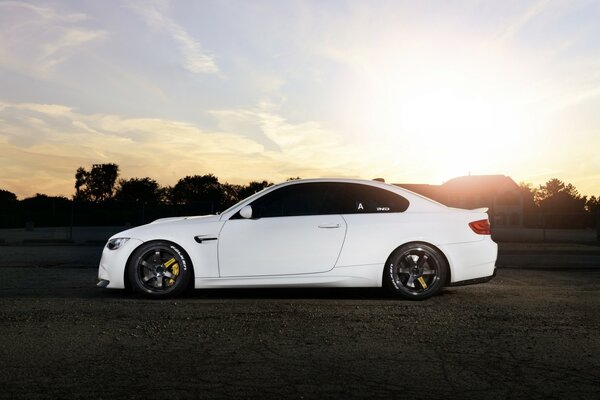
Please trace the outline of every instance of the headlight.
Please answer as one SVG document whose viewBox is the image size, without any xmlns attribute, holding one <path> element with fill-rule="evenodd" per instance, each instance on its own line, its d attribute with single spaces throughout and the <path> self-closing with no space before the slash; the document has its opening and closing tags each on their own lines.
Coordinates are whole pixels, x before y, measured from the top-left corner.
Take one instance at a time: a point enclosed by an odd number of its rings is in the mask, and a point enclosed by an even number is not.
<svg viewBox="0 0 600 400">
<path fill-rule="evenodd" d="M 114 238 L 109 240 L 106 247 L 111 250 L 116 250 L 129 240 L 129 238 Z"/>
</svg>

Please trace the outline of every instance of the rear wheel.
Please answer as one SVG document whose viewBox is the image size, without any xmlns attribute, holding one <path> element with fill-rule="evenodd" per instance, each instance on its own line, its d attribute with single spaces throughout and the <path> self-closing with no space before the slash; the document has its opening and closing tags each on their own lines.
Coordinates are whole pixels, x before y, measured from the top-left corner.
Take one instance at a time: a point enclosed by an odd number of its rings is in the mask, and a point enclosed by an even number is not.
<svg viewBox="0 0 600 400">
<path fill-rule="evenodd" d="M 147 243 L 141 246 L 135 251 L 130 260 L 128 267 L 129 280 L 134 290 L 149 297 L 158 298 L 165 298 L 177 296 L 183 292 L 188 287 L 192 274 L 191 263 L 184 251 L 179 246 L 168 242 L 159 241 Z"/>
<path fill-rule="evenodd" d="M 441 252 L 430 245 L 419 243 L 412 243 L 400 247 L 394 251 L 387 261 L 383 278 L 385 287 L 392 295 L 414 300 L 422 300 L 431 297 L 440 291 L 446 282 L 448 267 L 447 263 Z"/>
</svg>

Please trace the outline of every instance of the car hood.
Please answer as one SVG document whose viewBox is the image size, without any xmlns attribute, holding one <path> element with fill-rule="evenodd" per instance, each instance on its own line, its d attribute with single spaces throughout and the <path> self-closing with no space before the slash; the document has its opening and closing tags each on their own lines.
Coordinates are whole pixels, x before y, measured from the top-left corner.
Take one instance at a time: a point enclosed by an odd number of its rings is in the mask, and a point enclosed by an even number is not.
<svg viewBox="0 0 600 400">
<path fill-rule="evenodd" d="M 207 215 L 203 216 L 198 216 L 176 217 L 164 218 L 158 219 L 147 225 L 160 224 L 169 222 L 173 222 L 190 220 L 196 222 L 214 222 L 219 221 L 220 217 L 219 215 Z"/>
<path fill-rule="evenodd" d="M 161 237 L 161 234 L 174 228 L 193 223 L 193 224 L 204 223 L 208 224 L 217 222 L 221 219 L 219 215 L 208 215 L 204 216 L 176 217 L 158 219 L 148 224 L 143 225 L 126 230 L 113 235 L 110 239 L 121 237 L 137 238 L 145 240 L 149 237 Z M 207 225 L 207 231 L 209 234 L 213 230 L 211 226 Z"/>
</svg>

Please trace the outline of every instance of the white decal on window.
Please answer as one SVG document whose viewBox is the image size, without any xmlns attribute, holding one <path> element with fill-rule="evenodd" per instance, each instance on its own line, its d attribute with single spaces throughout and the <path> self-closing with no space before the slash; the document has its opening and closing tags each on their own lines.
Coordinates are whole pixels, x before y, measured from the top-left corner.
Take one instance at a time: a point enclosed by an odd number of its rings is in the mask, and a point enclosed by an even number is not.
<svg viewBox="0 0 600 400">
<path fill-rule="evenodd" d="M 388 211 L 391 209 L 388 207 L 377 207 L 377 211 Z"/>
<path fill-rule="evenodd" d="M 358 207 L 357 209 L 360 210 L 364 210 L 364 208 L 361 202 L 360 204 L 359 202 Z"/>
</svg>

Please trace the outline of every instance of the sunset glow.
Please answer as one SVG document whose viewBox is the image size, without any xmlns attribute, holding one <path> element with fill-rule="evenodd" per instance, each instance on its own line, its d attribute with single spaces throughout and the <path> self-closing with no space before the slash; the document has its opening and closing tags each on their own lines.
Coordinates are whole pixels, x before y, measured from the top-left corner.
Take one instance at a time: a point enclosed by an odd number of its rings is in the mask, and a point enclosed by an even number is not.
<svg viewBox="0 0 600 400">
<path fill-rule="evenodd" d="M 123 177 L 152 177 L 162 185 L 172 185 L 184 175 L 214 173 L 222 182 L 243 183 L 253 180 L 281 181 L 289 177 L 383 177 L 389 182 L 438 184 L 457 176 L 470 174 L 501 174 L 537 185 L 555 177 L 575 185 L 582 194 L 600 195 L 600 41 L 600 3 L 587 1 L 443 2 L 416 2 L 316 1 L 286 2 L 266 1 L 162 1 L 154 2 L 120 1 L 118 5 L 99 2 L 0 1 L 0 188 L 12 191 L 21 198 L 38 193 L 72 196 L 75 169 L 96 163 L 117 162 Z"/>
</svg>

